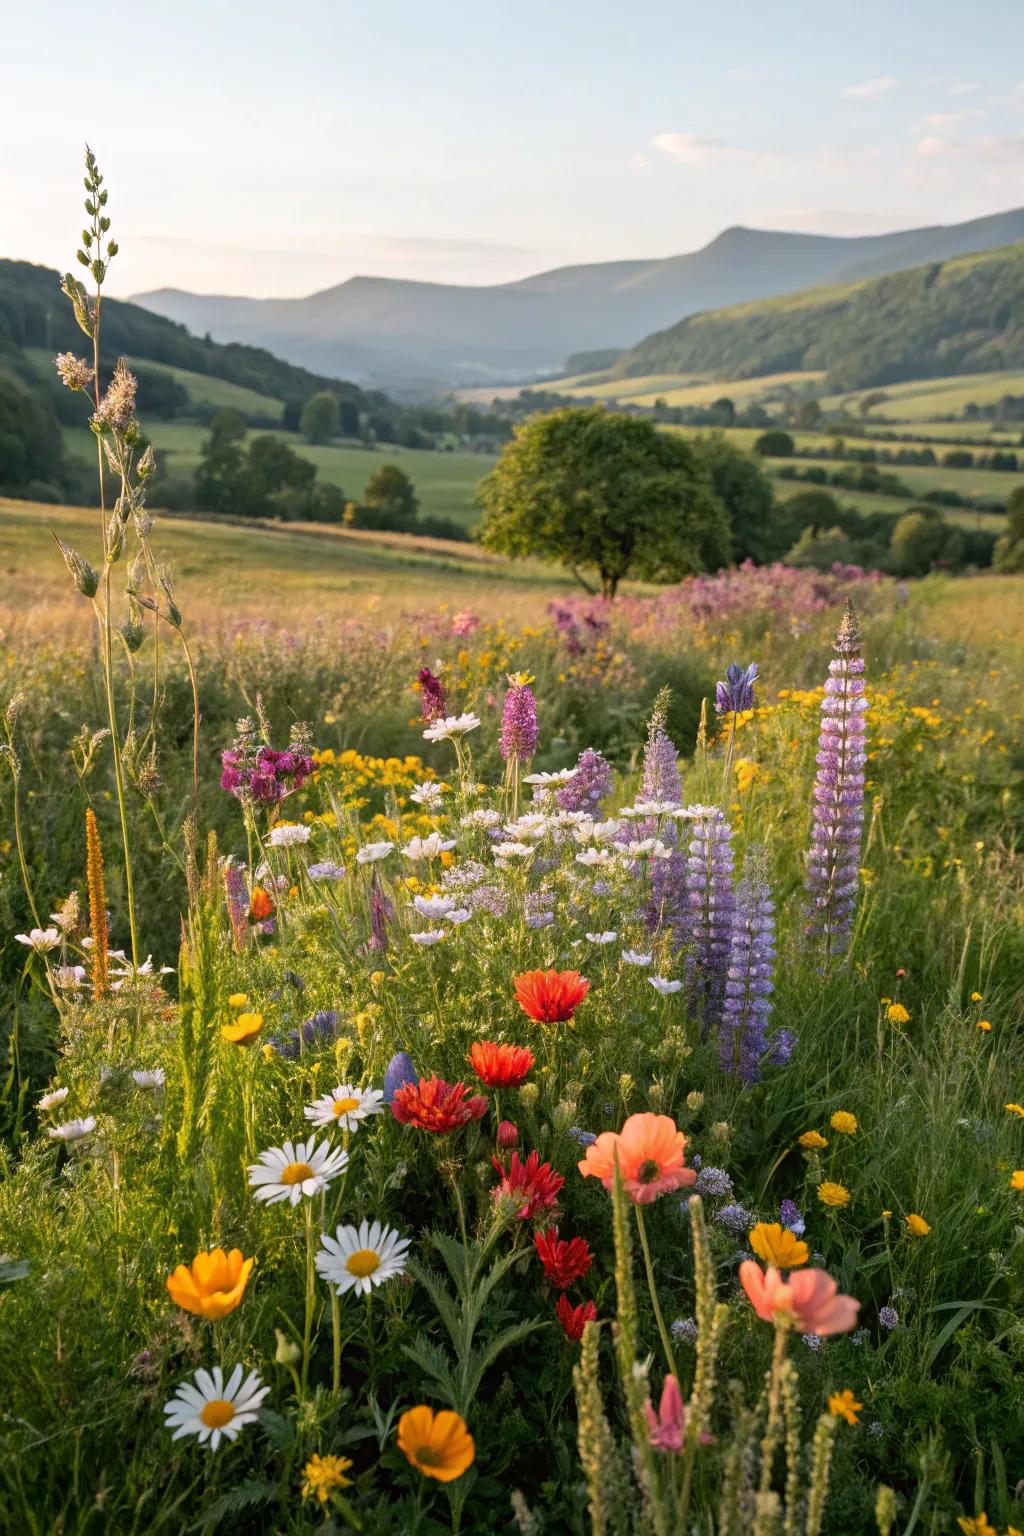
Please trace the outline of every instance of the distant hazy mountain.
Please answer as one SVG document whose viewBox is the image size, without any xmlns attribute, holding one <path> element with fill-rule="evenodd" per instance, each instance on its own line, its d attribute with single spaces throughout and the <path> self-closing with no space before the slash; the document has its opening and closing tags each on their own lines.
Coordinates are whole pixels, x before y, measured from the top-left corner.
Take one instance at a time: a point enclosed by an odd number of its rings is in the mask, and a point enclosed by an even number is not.
<svg viewBox="0 0 1024 1536">
<path fill-rule="evenodd" d="M 697 252 L 661 259 L 600 263 L 561 268 L 509 284 L 475 287 L 360 277 L 302 299 L 268 300 L 199 295 L 168 288 L 136 296 L 135 302 L 222 342 L 234 341 L 262 347 L 314 372 L 391 386 L 512 381 L 557 373 L 569 355 L 583 350 L 628 348 L 639 338 L 697 312 L 789 292 L 814 284 L 881 274 L 1024 240 L 1024 208 L 963 223 L 868 237 L 844 238 L 730 228 Z"/>
<path fill-rule="evenodd" d="M 621 356 L 610 370 L 612 376 L 707 373 L 724 380 L 804 370 L 824 372 L 823 393 L 885 385 L 906 379 L 1024 367 L 1024 244 L 917 266 L 894 274 L 838 285 L 816 286 L 800 292 L 694 315 L 650 336 Z"/>
</svg>

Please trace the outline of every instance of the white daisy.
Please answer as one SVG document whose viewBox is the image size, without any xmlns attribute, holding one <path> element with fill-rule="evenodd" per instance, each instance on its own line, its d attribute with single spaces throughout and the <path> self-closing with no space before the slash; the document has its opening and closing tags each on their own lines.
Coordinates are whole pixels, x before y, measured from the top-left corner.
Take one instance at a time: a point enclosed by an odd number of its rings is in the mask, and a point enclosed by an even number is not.
<svg viewBox="0 0 1024 1536">
<path fill-rule="evenodd" d="M 683 983 L 679 980 L 672 980 L 659 976 L 648 977 L 649 984 L 664 997 L 681 991 Z"/>
<path fill-rule="evenodd" d="M 364 1088 L 347 1084 L 338 1086 L 304 1109 L 305 1117 L 320 1128 L 336 1125 L 345 1130 L 354 1130 L 360 1121 L 383 1112 L 384 1092 L 373 1088 Z"/>
<path fill-rule="evenodd" d="M 446 840 L 436 831 L 423 838 L 415 836 L 403 847 L 402 851 L 405 857 L 412 860 L 437 858 L 441 853 L 454 849 L 456 845 L 455 840 Z"/>
<path fill-rule="evenodd" d="M 615 941 L 618 936 L 616 931 L 607 930 L 598 932 L 586 932 L 585 937 L 590 942 L 599 945 L 606 945 Z"/>
<path fill-rule="evenodd" d="M 411 934 L 410 940 L 421 947 L 431 947 L 441 941 L 445 936 L 445 930 L 428 930 Z"/>
<path fill-rule="evenodd" d="M 273 827 L 270 832 L 269 841 L 271 846 L 288 848 L 309 842 L 313 828 L 307 825 L 285 823 Z"/>
<path fill-rule="evenodd" d="M 653 957 L 652 953 L 644 953 L 628 949 L 622 950 L 621 959 L 624 964 L 640 967 L 645 967 L 650 965 Z"/>
<path fill-rule="evenodd" d="M 164 1405 L 167 1427 L 174 1430 L 172 1440 L 192 1435 L 211 1450 L 216 1450 L 222 1438 L 234 1441 L 243 1427 L 257 1419 L 259 1409 L 270 1389 L 263 1386 L 257 1372 L 250 1371 L 243 1379 L 243 1367 L 237 1364 L 225 1384 L 221 1366 L 214 1366 L 211 1372 L 200 1368 L 192 1381 L 182 1382 L 173 1398 Z"/>
<path fill-rule="evenodd" d="M 46 929 L 32 928 L 28 934 L 15 934 L 17 941 L 29 947 L 38 953 L 45 953 L 57 947 L 61 941 L 61 933 L 58 927 L 47 927 Z"/>
<path fill-rule="evenodd" d="M 487 807 L 481 807 L 465 815 L 461 820 L 461 824 L 465 826 L 486 828 L 490 829 L 500 825 L 502 818 L 498 811 Z"/>
<path fill-rule="evenodd" d="M 510 859 L 530 859 L 536 854 L 536 846 L 520 842 L 508 841 L 496 844 L 493 849 L 494 857 L 499 860 Z"/>
<path fill-rule="evenodd" d="M 546 787 L 564 784 L 575 778 L 577 771 L 574 767 L 550 772 L 537 772 L 524 776 L 523 782 L 532 785 Z"/>
<path fill-rule="evenodd" d="M 442 786 L 435 782 L 427 781 L 416 785 L 410 795 L 411 800 L 427 809 L 435 809 L 440 805 L 443 794 Z"/>
<path fill-rule="evenodd" d="M 356 859 L 358 863 L 365 864 L 382 860 L 393 850 L 395 845 L 391 842 L 383 841 L 363 845 L 356 853 Z"/>
<path fill-rule="evenodd" d="M 716 818 L 721 814 L 718 805 L 693 804 L 676 809 L 677 819 L 699 819 Z"/>
<path fill-rule="evenodd" d="M 353 1289 L 367 1295 L 373 1288 L 402 1273 L 405 1268 L 410 1239 L 400 1238 L 396 1231 L 375 1220 L 372 1224 L 364 1219 L 359 1226 L 338 1226 L 334 1238 L 321 1234 L 322 1251 L 318 1252 L 315 1261 L 317 1272 L 342 1295 Z"/>
<path fill-rule="evenodd" d="M 506 837 L 516 841 L 531 840 L 536 841 L 541 839 L 551 827 L 551 821 L 546 814 L 539 812 L 531 812 L 523 815 L 513 822 L 506 825 L 503 830 Z"/>
<path fill-rule="evenodd" d="M 77 1118 L 58 1126 L 49 1128 L 48 1135 L 51 1139 L 56 1139 L 69 1142 L 84 1138 L 94 1131 L 97 1123 L 95 1117 L 90 1116 L 85 1118 Z"/>
<path fill-rule="evenodd" d="M 480 718 L 470 712 L 456 716 L 445 717 L 434 722 L 423 731 L 424 738 L 435 743 L 455 737 L 460 737 L 479 727 L 481 723 Z"/>
<path fill-rule="evenodd" d="M 590 847 L 576 855 L 575 862 L 588 867 L 592 867 L 609 864 L 611 860 L 611 855 L 608 849 L 603 848 Z"/>
<path fill-rule="evenodd" d="M 447 916 L 456 906 L 455 897 L 443 895 L 426 897 L 417 895 L 413 899 L 413 906 L 419 915 L 428 919 L 433 919 Z"/>
<path fill-rule="evenodd" d="M 52 1090 L 41 1097 L 37 1104 L 37 1108 L 42 1111 L 47 1112 L 61 1104 L 68 1098 L 70 1090 L 66 1087 Z"/>
<path fill-rule="evenodd" d="M 620 818 L 636 820 L 665 815 L 672 815 L 679 812 L 680 808 L 675 802 L 652 800 L 637 800 L 632 807 L 623 808 L 619 813 Z"/>
<path fill-rule="evenodd" d="M 310 1197 L 324 1188 L 345 1169 L 348 1163 L 348 1155 L 343 1149 L 332 1149 L 328 1142 L 318 1145 L 315 1138 L 306 1143 L 286 1141 L 282 1147 L 271 1148 L 261 1153 L 259 1161 L 249 1167 L 249 1185 L 255 1189 L 255 1197 L 269 1204 L 287 1200 L 295 1207 L 303 1195 Z"/>
<path fill-rule="evenodd" d="M 132 1075 L 133 1080 L 137 1087 L 144 1091 L 154 1091 L 165 1086 L 166 1080 L 166 1074 L 163 1068 L 155 1068 L 146 1070 L 133 1070 Z"/>
<path fill-rule="evenodd" d="M 470 920 L 472 914 L 470 910 L 463 908 L 457 908 L 444 914 L 444 920 L 451 924 L 458 926 Z"/>
</svg>

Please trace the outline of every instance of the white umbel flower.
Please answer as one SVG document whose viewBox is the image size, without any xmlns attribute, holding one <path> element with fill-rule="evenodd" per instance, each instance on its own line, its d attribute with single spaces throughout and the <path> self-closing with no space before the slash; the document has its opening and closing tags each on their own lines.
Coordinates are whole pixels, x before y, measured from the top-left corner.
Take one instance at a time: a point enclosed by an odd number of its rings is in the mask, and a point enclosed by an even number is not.
<svg viewBox="0 0 1024 1536">
<path fill-rule="evenodd" d="M 304 1109 L 305 1117 L 320 1129 L 335 1125 L 345 1130 L 354 1130 L 363 1119 L 383 1113 L 383 1091 L 344 1084 L 338 1086 Z"/>
<path fill-rule="evenodd" d="M 352 1289 L 367 1295 L 375 1287 L 402 1273 L 405 1268 L 410 1239 L 400 1238 L 397 1232 L 375 1220 L 371 1223 L 363 1219 L 358 1228 L 351 1225 L 337 1227 L 334 1238 L 326 1234 L 321 1235 L 322 1250 L 317 1254 L 315 1262 L 317 1271 L 341 1296 Z"/>
<path fill-rule="evenodd" d="M 653 976 L 647 978 L 651 986 L 663 996 L 673 995 L 682 989 L 682 981 L 669 979 L 659 976 Z"/>
<path fill-rule="evenodd" d="M 294 1207 L 303 1196 L 312 1197 L 343 1172 L 348 1162 L 348 1153 L 341 1149 L 332 1149 L 328 1142 L 318 1144 L 315 1138 L 306 1143 L 286 1141 L 282 1147 L 271 1148 L 261 1153 L 259 1161 L 249 1167 L 249 1185 L 254 1188 L 256 1198 L 269 1204 L 287 1200 Z"/>
<path fill-rule="evenodd" d="M 481 723 L 480 718 L 471 713 L 465 713 L 458 716 L 451 716 L 435 721 L 422 732 L 426 740 L 437 742 L 463 736 L 469 732 L 479 727 Z"/>
<path fill-rule="evenodd" d="M 310 826 L 290 823 L 274 826 L 270 831 L 269 840 L 271 846 L 288 848 L 301 844 L 307 843 L 310 839 L 312 830 Z"/>
<path fill-rule="evenodd" d="M 37 1104 L 39 1111 L 47 1112 L 63 1103 L 69 1097 L 69 1090 L 66 1086 L 52 1090 L 41 1097 Z"/>
<path fill-rule="evenodd" d="M 441 853 L 449 851 L 455 848 L 456 844 L 455 840 L 444 840 L 438 832 L 432 832 L 426 837 L 413 836 L 402 850 L 404 856 L 410 860 L 431 859 L 438 857 Z"/>
<path fill-rule="evenodd" d="M 652 953 L 641 952 L 630 949 L 622 950 L 621 959 L 623 963 L 631 966 L 642 967 L 650 966 L 653 957 Z"/>
<path fill-rule="evenodd" d="M 80 1140 L 89 1135 L 96 1129 L 96 1117 L 89 1116 L 84 1118 L 78 1118 L 57 1126 L 48 1129 L 48 1138 L 69 1142 Z"/>
<path fill-rule="evenodd" d="M 199 1368 L 192 1381 L 183 1382 L 172 1399 L 163 1406 L 168 1428 L 173 1430 L 172 1440 L 193 1435 L 210 1450 L 216 1450 L 222 1438 L 234 1441 L 243 1427 L 257 1419 L 259 1409 L 270 1389 L 263 1386 L 257 1373 L 251 1371 L 243 1377 L 243 1366 L 236 1365 L 226 1383 L 221 1366 L 214 1366 L 212 1372 Z"/>
<path fill-rule="evenodd" d="M 613 942 L 617 939 L 618 935 L 616 931 L 608 930 L 595 932 L 586 932 L 585 936 L 588 942 L 598 945 L 604 946 Z"/>
<path fill-rule="evenodd" d="M 421 947 L 431 947 L 442 941 L 446 934 L 446 930 L 426 930 L 409 934 L 411 941 Z"/>
<path fill-rule="evenodd" d="M 573 767 L 551 772 L 537 772 L 524 776 L 523 782 L 530 785 L 544 787 L 556 786 L 565 784 L 576 777 L 577 770 Z"/>
<path fill-rule="evenodd" d="M 361 864 L 366 864 L 379 861 L 387 857 L 395 846 L 392 842 L 382 841 L 383 842 L 368 843 L 359 848 L 356 854 L 356 861 Z"/>
<path fill-rule="evenodd" d="M 416 785 L 410 795 L 411 800 L 429 810 L 436 809 L 440 805 L 443 795 L 443 790 L 441 784 L 431 781 L 426 781 Z"/>
</svg>

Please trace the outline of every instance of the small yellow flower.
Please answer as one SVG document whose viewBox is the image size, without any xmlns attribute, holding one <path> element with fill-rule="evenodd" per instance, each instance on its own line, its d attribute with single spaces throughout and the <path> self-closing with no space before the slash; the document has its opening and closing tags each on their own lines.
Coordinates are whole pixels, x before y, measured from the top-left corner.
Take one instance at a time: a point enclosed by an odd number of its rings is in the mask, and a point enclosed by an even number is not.
<svg viewBox="0 0 1024 1536">
<path fill-rule="evenodd" d="M 982 994 L 976 991 L 975 991 L 970 994 L 970 1001 L 973 1003 L 977 1003 L 983 1000 Z"/>
<path fill-rule="evenodd" d="M 922 1237 L 928 1235 L 931 1231 L 931 1225 L 917 1213 L 909 1213 L 906 1217 L 906 1223 L 909 1233 L 915 1237 Z"/>
<path fill-rule="evenodd" d="M 243 1044 L 251 1040 L 263 1026 L 264 1020 L 262 1014 L 253 1012 L 244 1012 L 237 1015 L 234 1023 L 222 1026 L 221 1031 L 222 1038 L 231 1043 Z"/>
<path fill-rule="evenodd" d="M 352 1480 L 345 1475 L 353 1464 L 350 1458 L 330 1455 L 324 1456 L 314 1454 L 304 1468 L 302 1492 L 304 1498 L 315 1497 L 321 1505 L 326 1505 L 334 1491 L 351 1485 Z"/>
<path fill-rule="evenodd" d="M 235 1010 L 245 1008 L 248 1002 L 248 995 L 243 992 L 237 992 L 230 995 L 228 999 L 228 1005 Z"/>
<path fill-rule="evenodd" d="M 900 1026 L 904 1025 L 910 1021 L 911 1016 L 908 1010 L 899 1002 L 894 1002 L 889 1005 L 886 1010 L 886 1018 L 889 1023 Z"/>
<path fill-rule="evenodd" d="M 965 1536 L 998 1536 L 998 1532 L 989 1522 L 985 1511 L 981 1511 L 975 1518 L 958 1518 L 958 1526 Z"/>
<path fill-rule="evenodd" d="M 843 1419 L 853 1427 L 858 1423 L 858 1414 L 863 1407 L 862 1403 L 856 1400 L 852 1391 L 847 1388 L 842 1391 L 831 1394 L 827 1401 L 828 1410 L 832 1415 Z"/>
<path fill-rule="evenodd" d="M 797 1267 L 806 1263 L 809 1256 L 809 1246 L 780 1224 L 759 1222 L 749 1232 L 749 1243 L 754 1253 L 768 1264 L 780 1270 Z"/>
<path fill-rule="evenodd" d="M 841 1184 L 829 1181 L 825 1181 L 818 1186 L 817 1195 L 820 1202 L 825 1205 L 832 1208 L 843 1208 L 849 1203 L 851 1196 L 847 1188 Z"/>
<path fill-rule="evenodd" d="M 1024 1119 L 1024 1107 L 1016 1103 L 1007 1103 L 1004 1107 L 1006 1111 L 1017 1116 L 1019 1118 Z"/>
<path fill-rule="evenodd" d="M 849 1112 L 837 1111 L 831 1116 L 830 1127 L 837 1132 L 846 1135 L 854 1135 L 858 1128 L 858 1122 L 856 1116 Z"/>
<path fill-rule="evenodd" d="M 1014 1170 L 1010 1179 L 1010 1188 L 1017 1191 L 1024 1191 L 1024 1170 Z"/>
<path fill-rule="evenodd" d="M 815 1130 L 811 1130 L 801 1134 L 798 1140 L 800 1145 L 807 1149 L 825 1149 L 828 1145 L 828 1141 Z"/>
<path fill-rule="evenodd" d="M 990 1032 L 992 1028 L 991 1022 L 987 1020 L 978 1020 L 976 1027 L 983 1032 Z"/>
</svg>

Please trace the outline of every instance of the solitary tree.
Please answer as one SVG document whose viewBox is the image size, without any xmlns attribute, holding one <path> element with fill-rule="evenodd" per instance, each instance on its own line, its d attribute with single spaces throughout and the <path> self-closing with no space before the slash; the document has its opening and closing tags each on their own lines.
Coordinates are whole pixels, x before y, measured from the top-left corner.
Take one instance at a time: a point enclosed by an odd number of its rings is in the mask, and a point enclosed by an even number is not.
<svg viewBox="0 0 1024 1536">
<path fill-rule="evenodd" d="M 335 395 L 327 391 L 322 391 L 310 397 L 303 408 L 300 420 L 300 430 L 310 444 L 327 444 L 338 435 L 340 426 L 340 412 L 339 403 Z"/>
<path fill-rule="evenodd" d="M 387 463 L 375 472 L 365 487 L 362 499 L 364 505 L 377 510 L 391 519 L 391 526 L 400 526 L 405 523 L 415 523 L 419 503 L 412 481 L 399 467 Z"/>
<path fill-rule="evenodd" d="M 670 580 L 729 561 L 728 518 L 712 487 L 710 475 L 687 440 L 658 430 L 648 421 L 592 408 L 566 408 L 526 420 L 504 449 L 493 472 L 482 481 L 478 494 L 486 512 L 480 537 L 487 547 L 514 557 L 532 555 L 567 566 L 582 581 L 580 566 L 598 570 L 603 595 L 612 599 L 621 580 L 631 574 L 648 580 Z"/>
</svg>

